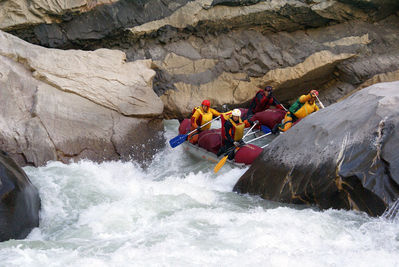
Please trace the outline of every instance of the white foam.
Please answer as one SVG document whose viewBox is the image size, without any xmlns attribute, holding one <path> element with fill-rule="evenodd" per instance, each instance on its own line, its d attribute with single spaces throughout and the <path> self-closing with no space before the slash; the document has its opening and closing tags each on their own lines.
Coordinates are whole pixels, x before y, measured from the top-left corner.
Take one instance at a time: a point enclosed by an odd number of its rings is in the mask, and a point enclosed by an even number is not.
<svg viewBox="0 0 399 267">
<path fill-rule="evenodd" d="M 98 164 L 89 161 L 67 164 L 53 162 L 42 168 L 25 168 L 32 181 L 39 189 L 42 201 L 41 224 L 24 240 L 11 240 L 0 244 L 0 262 L 6 266 L 208 266 L 399 266 L 398 240 L 399 226 L 396 222 L 370 218 L 363 213 L 330 210 L 321 212 L 309 208 L 300 210 L 265 201 L 255 197 L 238 195 L 231 191 L 236 181 L 245 170 L 225 166 L 218 176 L 212 173 L 212 164 L 193 162 L 189 164 L 183 160 L 185 156 L 173 149 L 167 148 L 161 152 L 148 169 L 144 170 L 134 163 L 110 162 Z"/>
</svg>

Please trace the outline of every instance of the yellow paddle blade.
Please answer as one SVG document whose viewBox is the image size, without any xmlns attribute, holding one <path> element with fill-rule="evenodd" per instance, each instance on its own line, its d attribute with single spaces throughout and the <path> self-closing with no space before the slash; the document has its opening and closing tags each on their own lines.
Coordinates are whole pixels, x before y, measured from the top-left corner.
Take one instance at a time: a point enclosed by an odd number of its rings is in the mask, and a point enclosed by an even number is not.
<svg viewBox="0 0 399 267">
<path fill-rule="evenodd" d="M 214 173 L 217 173 L 220 169 L 225 163 L 227 161 L 228 155 L 227 155 L 221 159 L 214 168 Z"/>
</svg>

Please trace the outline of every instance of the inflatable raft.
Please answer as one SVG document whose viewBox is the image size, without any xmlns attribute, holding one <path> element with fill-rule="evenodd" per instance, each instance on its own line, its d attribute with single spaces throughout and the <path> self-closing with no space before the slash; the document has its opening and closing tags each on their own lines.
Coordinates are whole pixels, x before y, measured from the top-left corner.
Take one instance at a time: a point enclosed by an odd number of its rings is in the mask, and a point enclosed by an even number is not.
<svg viewBox="0 0 399 267">
<path fill-rule="evenodd" d="M 207 160 L 216 164 L 226 155 L 222 154 L 218 158 L 217 153 L 222 145 L 221 129 L 210 129 L 199 133 L 198 144 L 193 144 L 187 141 L 182 144 L 184 150 L 188 152 L 197 158 Z M 228 160 L 229 163 L 235 166 L 242 167 L 246 165 L 250 165 L 262 152 L 263 150 L 262 146 L 267 144 L 267 139 L 258 139 L 264 142 L 259 146 L 252 144 L 247 144 L 243 146 L 237 151 L 233 160 Z M 272 109 L 257 113 L 250 119 L 253 121 L 259 120 L 260 124 L 271 128 L 282 120 L 286 112 L 276 109 Z M 191 130 L 190 119 L 185 119 L 180 123 L 179 130 L 179 135 L 186 134 Z M 251 139 L 246 137 L 245 141 L 249 142 L 265 134 L 259 130 L 258 133 L 250 135 Z"/>
<path fill-rule="evenodd" d="M 188 152 L 195 157 L 202 160 L 206 160 L 215 164 L 216 164 L 223 158 L 223 154 L 219 157 L 214 153 L 208 151 L 203 148 L 202 148 L 197 145 L 192 144 L 186 141 L 182 144 L 183 148 L 183 150 Z M 243 167 L 247 164 L 242 163 L 238 163 L 233 160 L 227 160 L 228 163 L 233 165 L 237 167 Z"/>
</svg>

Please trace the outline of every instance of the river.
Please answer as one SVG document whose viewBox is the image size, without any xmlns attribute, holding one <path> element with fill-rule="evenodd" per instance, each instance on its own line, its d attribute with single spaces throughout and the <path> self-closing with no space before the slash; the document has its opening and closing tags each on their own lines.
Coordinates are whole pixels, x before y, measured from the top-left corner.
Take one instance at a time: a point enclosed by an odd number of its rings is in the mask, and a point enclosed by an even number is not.
<svg viewBox="0 0 399 267">
<path fill-rule="evenodd" d="M 399 224 L 397 219 L 372 218 L 361 212 L 334 210 L 320 211 L 316 208 L 288 206 L 263 200 L 258 197 L 233 193 L 232 188 L 245 169 L 233 168 L 227 165 L 216 175 L 212 172 L 214 164 L 196 161 L 179 147 L 172 149 L 168 146 L 156 155 L 148 168 L 144 169 L 134 162 L 106 162 L 99 164 L 87 160 L 68 164 L 53 161 L 40 168 L 27 167 L 23 168 L 39 190 L 42 201 L 40 225 L 25 240 L 11 240 L 0 244 L 0 266 L 225 266 L 399 266 Z M 176 121 L 167 121 L 165 137 L 169 139 L 175 136 Z"/>
</svg>

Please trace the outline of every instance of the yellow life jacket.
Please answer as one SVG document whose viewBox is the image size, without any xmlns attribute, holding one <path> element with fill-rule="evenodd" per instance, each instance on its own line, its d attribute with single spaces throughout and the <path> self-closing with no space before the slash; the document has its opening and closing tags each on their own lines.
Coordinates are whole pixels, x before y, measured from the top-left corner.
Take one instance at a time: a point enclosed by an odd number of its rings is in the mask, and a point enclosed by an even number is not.
<svg viewBox="0 0 399 267">
<path fill-rule="evenodd" d="M 317 110 L 317 107 L 315 102 L 312 103 L 314 104 L 310 104 L 307 100 L 294 114 L 298 119 L 301 119 L 314 112 Z"/>
<path fill-rule="evenodd" d="M 229 120 L 232 123 L 233 127 L 233 133 L 231 133 L 233 137 L 234 141 L 238 141 L 242 139 L 243 135 L 244 135 L 245 123 L 242 122 L 241 118 L 239 118 L 239 123 L 236 124 L 231 117 Z"/>
<path fill-rule="evenodd" d="M 210 112 L 210 108 L 208 108 L 208 112 L 204 113 L 204 112 L 201 107 L 197 107 L 196 110 L 197 111 L 199 112 L 200 116 L 197 120 L 197 125 L 201 126 L 208 122 L 212 120 L 213 116 L 214 115 Z M 212 124 L 209 124 L 201 128 L 201 131 L 204 131 L 210 129 L 211 125 Z"/>
</svg>

